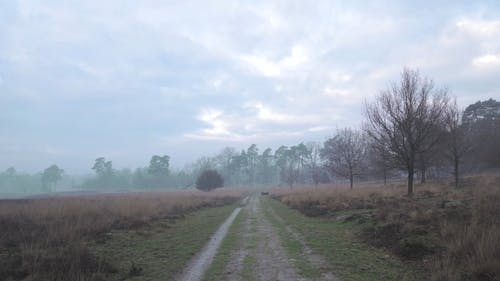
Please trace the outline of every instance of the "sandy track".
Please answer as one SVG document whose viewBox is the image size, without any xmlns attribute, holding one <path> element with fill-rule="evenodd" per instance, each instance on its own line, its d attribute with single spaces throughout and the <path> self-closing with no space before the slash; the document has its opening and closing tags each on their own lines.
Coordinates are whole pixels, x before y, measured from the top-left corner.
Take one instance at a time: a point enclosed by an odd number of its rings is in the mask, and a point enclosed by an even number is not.
<svg viewBox="0 0 500 281">
<path fill-rule="evenodd" d="M 323 273 L 319 280 L 329 280 L 336 281 L 341 280 L 332 273 L 324 270 L 329 268 L 325 259 L 321 256 L 314 254 L 310 247 L 305 243 L 305 239 L 284 222 L 270 207 L 265 211 L 259 195 L 254 195 L 247 199 L 247 203 L 243 210 L 247 214 L 238 233 L 241 237 L 239 245 L 232 252 L 230 260 L 226 265 L 223 276 L 219 276 L 220 280 L 235 281 L 249 279 L 267 281 L 289 281 L 308 280 L 301 277 L 284 249 L 279 235 L 267 216 L 271 216 L 276 220 L 285 225 L 286 232 L 295 240 L 299 241 L 303 249 L 303 253 L 301 257 Z M 215 254 L 230 225 L 238 213 L 240 208 L 237 208 L 219 229 L 202 251 L 191 262 L 177 281 L 195 281 L 202 280 L 204 273 L 212 261 Z M 246 260 L 254 261 L 250 264 Z M 251 276 L 242 278 L 246 274 Z"/>
<path fill-rule="evenodd" d="M 244 266 L 244 260 L 249 256 L 257 262 L 252 270 L 253 276 L 256 280 L 268 281 L 271 280 L 306 280 L 301 278 L 287 256 L 278 235 L 265 215 L 259 196 L 254 195 L 250 198 L 249 203 L 244 210 L 247 214 L 246 219 L 244 223 L 241 242 L 239 248 L 235 250 L 225 270 L 227 274 L 222 280 L 242 280 L 241 276 Z M 249 247 L 252 241 L 256 241 L 254 247 Z"/>
</svg>

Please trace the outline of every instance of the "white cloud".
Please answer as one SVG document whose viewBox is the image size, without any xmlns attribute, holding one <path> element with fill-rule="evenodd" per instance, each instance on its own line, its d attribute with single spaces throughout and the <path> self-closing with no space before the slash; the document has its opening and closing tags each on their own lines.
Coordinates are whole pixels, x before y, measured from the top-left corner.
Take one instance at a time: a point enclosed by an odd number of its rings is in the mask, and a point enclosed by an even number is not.
<svg viewBox="0 0 500 281">
<path fill-rule="evenodd" d="M 211 89 L 212 87 L 216 92 L 226 90 L 230 88 L 233 81 L 232 82 L 231 76 L 224 72 L 220 73 L 217 73 L 207 80 L 207 83 Z"/>
<path fill-rule="evenodd" d="M 466 32 L 473 36 L 489 37 L 500 36 L 500 20 L 488 20 L 476 19 L 464 18 L 466 19 L 459 20 L 456 24 L 457 28 Z"/>
<path fill-rule="evenodd" d="M 257 103 L 256 105 L 255 103 L 255 109 L 257 109 L 257 117 L 262 120 L 266 121 L 277 122 L 293 122 L 294 118 L 294 116 L 279 113 L 275 112 L 270 108 L 266 107 L 262 104 L 261 103 Z"/>
<path fill-rule="evenodd" d="M 350 91 L 346 89 L 340 89 L 332 88 L 328 86 L 326 86 L 323 91 L 323 92 L 325 95 L 334 97 L 339 98 L 345 98 L 351 96 L 353 96 L 353 93 Z"/>
<path fill-rule="evenodd" d="M 252 67 L 258 72 L 265 76 L 274 77 L 275 77 L 281 74 L 281 68 L 278 64 L 273 62 L 262 56 L 252 55 L 245 55 L 241 57 L 242 61 L 243 61 Z"/>
<path fill-rule="evenodd" d="M 306 129 L 310 132 L 321 132 L 325 131 L 332 130 L 332 128 L 328 126 L 315 126 L 317 127 L 313 127 Z"/>
<path fill-rule="evenodd" d="M 330 1 L 300 2 L 278 1 L 226 2 L 136 2 L 125 5 L 114 1 L 56 2 L 42 4 L 31 0 L 19 2 L 20 13 L 13 9 L 7 18 L 1 13 L 4 3 L 0 5 L 0 83 L 9 95 L 0 95 L 0 105 L 11 100 L 24 107 L 8 107 L 13 113 L 0 112 L 1 119 L 12 126 L 1 133 L 21 139 L 38 139 L 28 135 L 35 127 L 54 136 L 54 142 L 61 140 L 62 149 L 73 144 L 87 148 L 86 155 L 98 154 L 89 136 L 99 135 L 110 142 L 109 147 L 119 134 L 128 134 L 131 121 L 141 131 L 133 147 L 139 153 L 152 135 L 165 135 L 170 139 L 190 139 L 200 145 L 206 140 L 225 142 L 268 141 L 275 139 L 292 143 L 316 134 L 322 135 L 335 126 L 355 126 L 360 123 L 362 102 L 398 79 L 403 66 L 419 68 L 423 74 L 434 78 L 438 84 L 446 84 L 459 95 L 458 100 L 470 100 L 498 93 L 497 72 L 500 62 L 500 22 L 497 6 L 486 10 L 479 4 L 455 4 L 462 9 L 451 9 L 449 4 L 438 3 L 436 9 L 428 10 L 405 2 L 388 4 L 383 0 L 355 2 Z M 37 123 L 41 114 L 54 122 L 67 120 L 68 113 L 64 109 L 69 105 L 79 125 L 70 124 L 63 130 L 54 131 L 47 125 Z M 47 147 L 59 147 L 51 143 L 40 142 Z M 199 145 L 204 149 L 208 151 L 211 146 Z"/>
<path fill-rule="evenodd" d="M 223 112 L 217 110 L 213 110 L 205 110 L 198 118 L 208 124 L 210 128 L 205 129 L 204 128 L 202 132 L 206 135 L 211 136 L 231 136 L 231 134 L 228 130 L 229 124 L 225 121 L 221 119 Z"/>
<path fill-rule="evenodd" d="M 302 65 L 308 62 L 310 58 L 308 52 L 304 46 L 296 45 L 291 48 L 288 55 L 276 61 L 271 60 L 263 55 L 249 55 L 243 54 L 240 58 L 243 62 L 250 66 L 250 68 L 265 76 L 272 77 L 277 77 L 287 73 L 290 71 L 297 69 Z"/>
<path fill-rule="evenodd" d="M 472 64 L 476 67 L 484 68 L 488 68 L 499 67 L 500 65 L 500 54 L 487 54 L 475 58 L 473 59 Z"/>
</svg>

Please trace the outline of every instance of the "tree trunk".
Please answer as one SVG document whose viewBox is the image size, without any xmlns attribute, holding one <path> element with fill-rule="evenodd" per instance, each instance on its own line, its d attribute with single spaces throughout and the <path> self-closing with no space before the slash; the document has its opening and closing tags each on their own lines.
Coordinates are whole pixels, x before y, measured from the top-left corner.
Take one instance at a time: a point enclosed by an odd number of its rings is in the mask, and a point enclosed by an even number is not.
<svg viewBox="0 0 500 281">
<path fill-rule="evenodd" d="M 426 181 L 426 168 L 424 165 L 421 169 L 421 184 L 424 184 Z"/>
<path fill-rule="evenodd" d="M 459 186 L 459 160 L 457 159 L 455 159 L 454 164 L 454 169 L 455 183 L 455 187 L 458 188 Z"/>
<path fill-rule="evenodd" d="M 350 188 L 352 191 L 353 187 L 353 175 L 350 175 L 350 179 L 349 177 L 350 183 Z"/>
<path fill-rule="evenodd" d="M 408 167 L 408 196 L 413 196 L 413 188 L 414 172 L 414 168 L 415 167 L 412 166 Z"/>
</svg>

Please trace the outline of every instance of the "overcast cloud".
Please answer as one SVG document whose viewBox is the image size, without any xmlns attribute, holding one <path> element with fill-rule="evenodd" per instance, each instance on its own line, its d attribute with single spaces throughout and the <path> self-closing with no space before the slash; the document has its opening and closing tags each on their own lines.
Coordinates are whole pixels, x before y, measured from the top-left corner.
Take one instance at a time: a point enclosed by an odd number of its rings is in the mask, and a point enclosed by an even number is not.
<svg viewBox="0 0 500 281">
<path fill-rule="evenodd" d="M 34 173 L 54 163 L 71 173 L 88 173 L 94 159 L 102 155 L 112 161 L 117 168 L 145 166 L 152 154 L 169 154 L 173 166 L 180 167 L 203 155 L 213 155 L 226 145 L 244 149 L 254 142 L 260 147 L 295 144 L 304 141 L 321 141 L 332 135 L 336 127 L 359 126 L 362 120 L 363 101 L 370 99 L 397 78 L 404 66 L 419 68 L 422 73 L 433 78 L 437 84 L 449 86 L 461 106 L 490 97 L 500 99 L 500 1 L 486 1 L 127 1 L 0 1 L 0 171 L 11 166 Z"/>
</svg>

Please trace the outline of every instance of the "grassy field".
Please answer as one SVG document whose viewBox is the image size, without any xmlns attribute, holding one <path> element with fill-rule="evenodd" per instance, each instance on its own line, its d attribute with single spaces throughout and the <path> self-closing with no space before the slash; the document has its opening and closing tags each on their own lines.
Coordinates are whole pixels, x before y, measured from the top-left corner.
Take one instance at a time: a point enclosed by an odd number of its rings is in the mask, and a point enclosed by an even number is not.
<svg viewBox="0 0 500 281">
<path fill-rule="evenodd" d="M 106 241 L 93 243 L 90 251 L 98 257 L 107 260 L 118 271 L 114 274 L 107 276 L 106 280 L 171 280 L 182 269 L 192 256 L 200 250 L 220 225 L 231 213 L 235 205 L 203 209 L 187 215 L 181 220 L 162 220 L 151 223 L 148 227 L 135 230 L 122 230 L 112 231 Z"/>
<path fill-rule="evenodd" d="M 409 280 L 426 280 L 425 276 L 419 273 L 416 267 L 406 264 L 386 250 L 372 247 L 358 240 L 356 234 L 361 232 L 363 225 L 353 222 L 333 221 L 329 219 L 320 217 L 314 218 L 308 217 L 295 210 L 289 208 L 276 200 L 267 199 L 270 206 L 286 223 L 302 234 L 307 243 L 314 251 L 327 259 L 331 268 L 322 268 L 318 271 L 314 265 L 301 258 L 303 247 L 298 241 L 291 238 L 284 228 L 284 223 L 276 220 L 272 222 L 279 230 L 280 235 L 290 257 L 296 260 L 295 264 L 302 276 L 312 280 L 318 279 L 323 271 L 333 271 L 344 280 L 367 281 L 390 280 L 398 281 Z"/>
<path fill-rule="evenodd" d="M 319 266 L 308 261 L 303 255 L 304 248 L 302 242 L 294 238 L 286 229 L 286 224 L 292 224 L 296 227 L 297 219 L 304 216 L 299 213 L 290 209 L 284 205 L 277 203 L 277 201 L 266 198 L 263 198 L 264 211 L 266 216 L 277 232 L 280 238 L 281 242 L 287 253 L 287 255 L 293 262 L 293 264 L 296 268 L 301 276 L 310 280 L 315 280 L 319 279 L 322 273 L 322 270 L 327 270 L 327 268 L 322 268 L 318 270 Z M 275 211 L 281 211 L 277 214 L 285 221 L 280 220 L 271 213 L 271 209 Z M 285 214 L 290 216 L 282 216 Z"/>
<path fill-rule="evenodd" d="M 368 184 L 356 187 L 353 191 L 344 186 L 305 187 L 293 189 L 277 189 L 272 192 L 273 197 L 295 210 L 290 210 L 278 202 L 271 203 L 277 212 L 304 234 L 311 246 L 330 259 L 339 272 L 349 280 L 380 280 L 375 272 L 383 268 L 388 275 L 381 279 L 388 280 L 412 280 L 414 274 L 424 268 L 431 276 L 425 276 L 425 280 L 500 280 L 500 203 L 500 178 L 493 176 L 479 176 L 464 179 L 464 187 L 457 189 L 446 183 L 432 183 L 416 187 L 417 193 L 411 198 L 405 195 L 404 183 L 387 186 Z M 397 268 L 407 268 L 408 275 Z M 399 259 L 391 259 L 395 255 Z"/>
<path fill-rule="evenodd" d="M 210 193 L 198 192 L 172 192 L 138 193 L 58 198 L 49 198 L 0 201 L 0 280 L 107 280 L 116 278 L 148 276 L 157 272 L 153 267 L 164 261 L 179 266 L 203 245 L 211 234 L 230 212 L 230 207 L 222 207 L 232 204 L 241 198 L 244 193 L 225 189 Z M 163 273 L 173 274 L 174 269 L 168 265 L 164 265 Z M 159 262 L 150 265 L 146 264 L 154 259 Z M 160 244 L 166 248 L 158 248 Z"/>
</svg>

